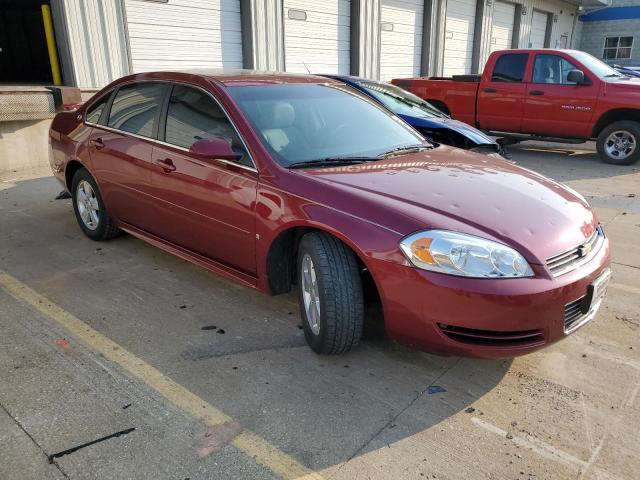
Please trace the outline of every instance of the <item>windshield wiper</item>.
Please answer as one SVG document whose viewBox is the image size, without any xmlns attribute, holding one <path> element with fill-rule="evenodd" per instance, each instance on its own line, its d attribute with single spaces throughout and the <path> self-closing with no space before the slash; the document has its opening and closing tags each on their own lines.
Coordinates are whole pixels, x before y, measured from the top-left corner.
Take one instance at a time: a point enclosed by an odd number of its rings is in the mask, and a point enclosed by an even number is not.
<svg viewBox="0 0 640 480">
<path fill-rule="evenodd" d="M 400 155 L 417 152 L 424 150 L 429 150 L 435 147 L 432 145 L 412 145 L 414 146 L 398 147 L 383 153 L 378 156 L 380 158 L 386 158 L 391 156 Z"/>
<path fill-rule="evenodd" d="M 366 157 L 346 156 L 342 157 L 338 156 L 329 157 L 318 159 L 295 162 L 286 166 L 286 168 L 293 169 L 312 167 L 332 166 L 339 165 L 363 163 L 363 162 L 379 160 L 381 158 L 375 157 Z"/>
</svg>

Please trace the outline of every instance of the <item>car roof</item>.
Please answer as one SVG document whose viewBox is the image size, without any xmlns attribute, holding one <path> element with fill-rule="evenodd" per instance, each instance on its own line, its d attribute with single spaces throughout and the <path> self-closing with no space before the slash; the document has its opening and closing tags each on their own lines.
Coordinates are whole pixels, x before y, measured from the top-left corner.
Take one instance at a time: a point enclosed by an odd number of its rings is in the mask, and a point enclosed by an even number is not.
<svg viewBox="0 0 640 480">
<path fill-rule="evenodd" d="M 194 69 L 195 70 L 163 71 L 157 71 L 134 74 L 120 80 L 184 80 L 195 77 L 205 78 L 229 86 L 240 86 L 278 84 L 315 84 L 338 83 L 340 81 L 317 75 L 301 74 L 281 72 L 250 70 L 238 70 Z"/>
</svg>

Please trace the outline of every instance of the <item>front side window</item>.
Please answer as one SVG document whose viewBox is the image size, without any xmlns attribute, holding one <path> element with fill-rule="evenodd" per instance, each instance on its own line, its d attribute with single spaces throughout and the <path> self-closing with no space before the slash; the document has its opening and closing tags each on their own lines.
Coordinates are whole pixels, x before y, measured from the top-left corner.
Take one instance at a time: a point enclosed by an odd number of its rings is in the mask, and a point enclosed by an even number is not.
<svg viewBox="0 0 640 480">
<path fill-rule="evenodd" d="M 606 37 L 602 58 L 607 60 L 614 59 L 630 59 L 633 45 L 634 36 L 615 36 L 611 37 Z"/>
<path fill-rule="evenodd" d="M 226 140 L 235 151 L 244 155 L 238 162 L 252 167 L 252 162 L 246 153 L 238 136 L 232 124 L 217 102 L 208 94 L 198 88 L 177 84 L 173 88 L 168 107 L 166 121 L 164 142 L 187 149 L 200 139 L 221 138 Z"/>
<path fill-rule="evenodd" d="M 166 84 L 158 82 L 146 82 L 122 86 L 118 91 L 113 101 L 109 116 L 108 126 L 123 131 L 150 138 L 154 136 L 154 127 Z"/>
<path fill-rule="evenodd" d="M 492 75 L 491 82 L 522 82 L 524 78 L 528 57 L 528 53 L 515 53 L 511 54 L 502 54 L 496 62 Z"/>
<path fill-rule="evenodd" d="M 111 95 L 112 94 L 106 94 L 100 99 L 89 107 L 86 113 L 86 122 L 94 124 L 99 124 L 99 121 L 106 106 Z"/>
<path fill-rule="evenodd" d="M 541 54 L 537 54 L 535 60 L 533 74 L 533 83 L 538 83 L 570 85 L 575 85 L 575 82 L 571 82 L 567 80 L 568 73 L 572 70 L 579 68 L 563 57 L 557 55 Z"/>
<path fill-rule="evenodd" d="M 228 87 L 229 91 L 258 134 L 263 144 L 281 165 L 288 166 L 295 163 L 337 157 L 374 157 L 394 149 L 425 144 L 424 139 L 413 129 L 381 107 L 349 87 L 338 84 L 304 84 L 295 84 Z"/>
<path fill-rule="evenodd" d="M 399 114 L 429 118 L 446 118 L 448 117 L 426 101 L 403 89 L 394 85 L 368 81 L 362 81 L 357 83 L 394 113 Z"/>
</svg>

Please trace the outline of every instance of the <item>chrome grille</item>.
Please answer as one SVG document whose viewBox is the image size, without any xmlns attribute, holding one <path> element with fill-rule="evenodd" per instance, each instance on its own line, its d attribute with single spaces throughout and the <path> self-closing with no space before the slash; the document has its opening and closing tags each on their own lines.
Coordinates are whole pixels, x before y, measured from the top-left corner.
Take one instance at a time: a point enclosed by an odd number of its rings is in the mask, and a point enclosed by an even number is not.
<svg viewBox="0 0 640 480">
<path fill-rule="evenodd" d="M 547 266 L 554 276 L 559 276 L 577 267 L 591 259 L 601 247 L 604 240 L 604 233 L 600 225 L 598 226 L 592 235 L 582 244 L 573 249 L 558 255 L 551 257 L 547 260 Z"/>
<path fill-rule="evenodd" d="M 564 308 L 564 328 L 566 332 L 570 331 L 572 327 L 578 324 L 583 316 L 582 307 L 584 296 L 576 300 L 566 304 Z"/>
</svg>

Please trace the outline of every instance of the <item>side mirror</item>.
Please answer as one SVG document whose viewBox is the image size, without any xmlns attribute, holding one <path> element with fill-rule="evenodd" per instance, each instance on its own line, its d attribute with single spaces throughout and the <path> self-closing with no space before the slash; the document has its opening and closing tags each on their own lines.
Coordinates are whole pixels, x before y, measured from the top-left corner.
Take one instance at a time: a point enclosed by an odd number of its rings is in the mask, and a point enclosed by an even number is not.
<svg viewBox="0 0 640 480">
<path fill-rule="evenodd" d="M 577 69 L 573 69 L 568 72 L 567 77 L 567 81 L 573 83 L 577 85 L 583 84 L 584 82 L 585 77 L 583 71 Z"/>
<path fill-rule="evenodd" d="M 238 161 L 243 155 L 234 152 L 228 141 L 222 138 L 215 137 L 211 138 L 201 139 L 192 144 L 189 150 L 192 153 L 201 157 L 209 159 L 219 159 L 231 161 Z"/>
</svg>

